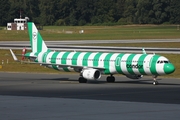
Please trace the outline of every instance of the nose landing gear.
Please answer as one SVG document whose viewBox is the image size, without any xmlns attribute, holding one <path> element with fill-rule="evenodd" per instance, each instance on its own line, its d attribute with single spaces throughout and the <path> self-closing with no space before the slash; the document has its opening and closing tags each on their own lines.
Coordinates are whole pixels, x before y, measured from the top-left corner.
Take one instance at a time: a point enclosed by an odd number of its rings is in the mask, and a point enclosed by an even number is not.
<svg viewBox="0 0 180 120">
<path fill-rule="evenodd" d="M 153 76 L 153 85 L 158 85 L 159 84 L 156 78 L 157 78 L 157 75 Z"/>
</svg>

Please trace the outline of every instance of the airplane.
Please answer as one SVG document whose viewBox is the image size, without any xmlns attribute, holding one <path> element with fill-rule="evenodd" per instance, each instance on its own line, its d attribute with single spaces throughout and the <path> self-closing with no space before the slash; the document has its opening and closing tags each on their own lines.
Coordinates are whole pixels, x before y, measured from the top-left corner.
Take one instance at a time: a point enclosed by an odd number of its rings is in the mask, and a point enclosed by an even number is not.
<svg viewBox="0 0 180 120">
<path fill-rule="evenodd" d="M 145 50 L 143 48 L 143 53 L 141 54 L 119 53 L 90 52 L 62 51 L 56 52 L 58 51 L 53 51 L 48 48 L 45 43 L 33 22 L 28 22 L 28 31 L 30 39 L 30 43 L 32 52 L 24 53 L 25 51 L 24 49 L 23 53 L 23 57 L 27 58 L 31 60 L 31 63 L 36 63 L 40 64 L 49 68 L 52 68 L 56 70 L 69 72 L 74 71 L 80 73 L 79 82 L 80 83 L 86 83 L 88 79 L 89 80 L 96 80 L 100 79 L 102 74 L 107 75 L 108 75 L 106 81 L 110 83 L 116 82 L 115 81 L 115 77 L 112 75 L 117 74 L 121 74 L 131 79 L 139 79 L 143 77 L 144 75 L 148 75 L 153 76 L 153 84 L 156 85 L 158 84 L 157 77 L 161 75 L 171 74 L 175 71 L 175 67 L 174 66 L 166 57 L 155 54 L 147 54 Z M 10 50 L 10 51 L 15 61 L 19 61 L 15 55 L 11 49 Z"/>
</svg>

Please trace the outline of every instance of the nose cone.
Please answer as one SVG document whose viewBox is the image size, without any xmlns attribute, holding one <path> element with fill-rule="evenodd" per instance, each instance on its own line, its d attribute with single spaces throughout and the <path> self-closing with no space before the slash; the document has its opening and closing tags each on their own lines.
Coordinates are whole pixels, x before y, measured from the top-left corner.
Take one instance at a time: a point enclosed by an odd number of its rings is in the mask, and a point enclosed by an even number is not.
<svg viewBox="0 0 180 120">
<path fill-rule="evenodd" d="M 170 74 L 174 72 L 175 70 L 175 69 L 174 65 L 170 63 L 171 64 L 165 64 L 164 67 L 164 71 L 166 74 Z"/>
</svg>

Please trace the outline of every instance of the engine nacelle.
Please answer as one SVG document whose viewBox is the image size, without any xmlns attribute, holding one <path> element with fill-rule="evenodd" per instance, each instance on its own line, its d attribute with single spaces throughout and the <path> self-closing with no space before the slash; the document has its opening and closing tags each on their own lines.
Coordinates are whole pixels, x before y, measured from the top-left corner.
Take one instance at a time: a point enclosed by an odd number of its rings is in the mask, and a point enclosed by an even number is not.
<svg viewBox="0 0 180 120">
<path fill-rule="evenodd" d="M 139 79 L 143 77 L 143 75 L 126 75 L 127 78 L 134 79 Z"/>
<path fill-rule="evenodd" d="M 82 77 L 86 78 L 84 79 L 92 80 L 96 80 L 100 78 L 101 76 L 101 72 L 99 70 L 95 69 L 84 69 L 82 72 Z"/>
</svg>

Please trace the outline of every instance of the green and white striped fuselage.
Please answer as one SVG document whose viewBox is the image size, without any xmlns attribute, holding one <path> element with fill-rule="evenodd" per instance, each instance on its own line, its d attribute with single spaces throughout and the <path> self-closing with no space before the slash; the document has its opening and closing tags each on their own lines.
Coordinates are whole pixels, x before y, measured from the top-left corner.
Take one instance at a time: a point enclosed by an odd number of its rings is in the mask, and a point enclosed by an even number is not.
<svg viewBox="0 0 180 120">
<path fill-rule="evenodd" d="M 172 65 L 167 58 L 158 55 L 152 54 L 123 54 L 114 53 L 86 52 L 41 52 L 39 53 L 34 53 L 37 57 L 35 61 L 39 63 L 46 63 L 47 66 L 53 68 L 57 70 L 70 71 L 75 71 L 79 72 L 83 69 L 88 68 L 98 68 L 100 69 L 102 74 L 118 74 L 116 73 L 127 75 L 160 75 L 169 74 L 169 72 L 168 72 Z M 67 65 L 65 67 L 61 66 L 63 65 Z M 33 53 L 31 53 L 31 56 L 33 56 Z M 74 66 L 79 66 L 77 67 L 72 67 Z"/>
</svg>

